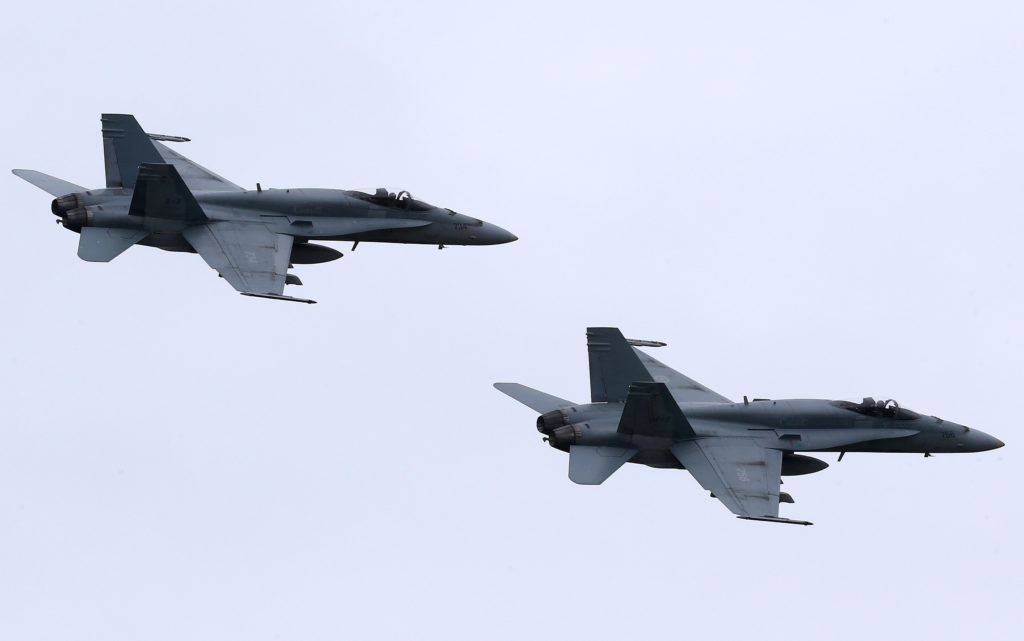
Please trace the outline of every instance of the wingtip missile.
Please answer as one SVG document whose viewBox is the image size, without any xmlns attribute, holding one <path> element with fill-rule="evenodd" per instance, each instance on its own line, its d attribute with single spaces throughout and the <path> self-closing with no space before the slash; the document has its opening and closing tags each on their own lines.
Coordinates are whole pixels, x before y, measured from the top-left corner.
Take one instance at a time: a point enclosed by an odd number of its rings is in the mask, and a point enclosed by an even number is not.
<svg viewBox="0 0 1024 641">
<path fill-rule="evenodd" d="M 766 516 L 761 517 L 749 516 L 737 516 L 737 518 L 745 520 L 759 521 L 800 525 L 809 526 L 814 524 L 808 521 Z"/>
<path fill-rule="evenodd" d="M 659 341 L 646 340 L 638 339 L 626 339 L 627 343 L 632 346 L 637 347 L 660 347 L 667 346 L 667 343 Z"/>
<path fill-rule="evenodd" d="M 316 304 L 315 300 L 266 293 L 240 292 L 240 295 L 252 297 L 286 301 L 310 304 Z"/>
<path fill-rule="evenodd" d="M 192 139 L 185 137 L 168 135 L 151 133 L 147 133 L 148 137 L 153 140 L 169 142 L 188 142 Z"/>
</svg>

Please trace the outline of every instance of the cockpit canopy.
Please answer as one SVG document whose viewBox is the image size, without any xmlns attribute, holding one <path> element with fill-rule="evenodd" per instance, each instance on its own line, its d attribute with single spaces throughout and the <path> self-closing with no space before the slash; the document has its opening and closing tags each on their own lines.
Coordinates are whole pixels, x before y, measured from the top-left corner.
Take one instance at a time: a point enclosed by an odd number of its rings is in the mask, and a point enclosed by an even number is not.
<svg viewBox="0 0 1024 641">
<path fill-rule="evenodd" d="M 919 414 L 907 409 L 901 408 L 895 400 L 891 399 L 877 401 L 870 397 L 865 397 L 862 402 L 858 404 L 848 401 L 837 400 L 830 402 L 833 406 L 867 416 L 879 418 L 885 418 L 897 420 L 914 420 L 920 418 Z"/>
<path fill-rule="evenodd" d="M 391 192 L 384 188 L 378 188 L 374 194 L 356 191 L 344 191 L 346 195 L 378 206 L 405 211 L 429 211 L 437 208 L 423 201 L 414 199 L 409 192 L 404 190 L 397 193 Z"/>
</svg>

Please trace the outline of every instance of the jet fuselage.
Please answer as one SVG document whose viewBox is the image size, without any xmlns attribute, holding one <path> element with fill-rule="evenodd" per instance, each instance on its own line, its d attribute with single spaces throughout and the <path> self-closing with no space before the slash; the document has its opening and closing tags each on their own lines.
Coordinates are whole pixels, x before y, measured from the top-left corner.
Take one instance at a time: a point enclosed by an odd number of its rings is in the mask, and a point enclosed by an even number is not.
<svg viewBox="0 0 1024 641">
<path fill-rule="evenodd" d="M 411 198 L 379 197 L 344 190 L 326 189 L 267 189 L 255 191 L 229 192 L 193 192 L 196 200 L 211 221 L 260 222 L 276 233 L 288 234 L 300 240 L 327 240 L 442 245 L 486 245 L 513 242 L 516 236 L 497 226 L 448 209 L 436 207 Z M 153 235 L 140 243 L 175 251 L 195 251 L 179 233 L 189 225 L 183 220 L 130 214 L 132 191 L 121 189 L 97 189 L 59 197 L 53 201 L 53 212 L 62 217 L 66 227 L 78 233 L 85 226 L 151 230 Z M 410 226 L 383 230 L 361 231 L 359 223 L 383 220 L 402 221 Z"/>
<path fill-rule="evenodd" d="M 679 408 L 698 436 L 739 437 L 754 440 L 762 446 L 791 453 L 828 451 L 853 452 L 951 453 L 984 451 L 1001 447 L 1004 443 L 982 431 L 932 416 L 923 416 L 889 402 L 878 404 L 867 398 L 862 404 L 814 399 L 759 400 L 746 403 L 678 403 Z M 571 444 L 638 449 L 638 453 L 629 461 L 659 467 L 681 467 L 668 449 L 682 439 L 629 433 L 620 429 L 625 405 L 621 403 L 591 403 L 572 406 L 547 413 L 538 418 L 538 428 L 552 447 L 568 452 Z"/>
</svg>

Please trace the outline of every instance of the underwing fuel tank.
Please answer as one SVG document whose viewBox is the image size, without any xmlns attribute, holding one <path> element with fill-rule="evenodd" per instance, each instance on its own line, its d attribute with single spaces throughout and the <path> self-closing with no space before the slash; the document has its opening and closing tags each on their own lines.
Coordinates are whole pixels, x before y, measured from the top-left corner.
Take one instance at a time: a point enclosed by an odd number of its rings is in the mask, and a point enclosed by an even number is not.
<svg viewBox="0 0 1024 641">
<path fill-rule="evenodd" d="M 809 456 L 785 453 L 782 458 L 781 476 L 792 476 L 810 474 L 820 471 L 828 467 L 827 463 L 819 459 Z"/>
<path fill-rule="evenodd" d="M 344 255 L 339 251 L 329 247 L 307 242 L 305 243 L 295 243 L 292 249 L 290 262 L 296 264 L 313 264 L 329 262 L 340 258 Z"/>
</svg>

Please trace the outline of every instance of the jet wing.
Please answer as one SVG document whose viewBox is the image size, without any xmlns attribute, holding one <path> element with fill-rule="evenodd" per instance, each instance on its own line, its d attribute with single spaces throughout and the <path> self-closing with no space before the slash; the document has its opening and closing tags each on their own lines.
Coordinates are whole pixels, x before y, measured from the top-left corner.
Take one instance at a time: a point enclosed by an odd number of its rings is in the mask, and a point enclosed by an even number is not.
<svg viewBox="0 0 1024 641">
<path fill-rule="evenodd" d="M 675 444 L 671 449 L 674 455 L 702 486 L 740 518 L 810 525 L 809 522 L 786 519 L 778 517 L 782 452 L 762 447 L 743 438 L 729 437 L 708 437 Z"/>
<path fill-rule="evenodd" d="M 698 382 L 667 366 L 640 350 L 634 347 L 633 350 L 652 377 L 654 381 L 662 382 L 666 384 L 677 402 L 700 402 L 731 403 L 729 399 L 714 392 Z"/>
<path fill-rule="evenodd" d="M 164 160 L 175 167 L 190 190 L 195 191 L 244 191 L 244 189 L 213 172 L 201 166 L 161 143 L 153 141 L 153 145 Z M 149 134 L 151 138 L 154 134 Z"/>
<path fill-rule="evenodd" d="M 293 238 L 288 235 L 271 232 L 264 224 L 248 222 L 222 222 L 187 227 L 182 234 L 204 260 L 237 290 L 245 295 L 291 300 L 310 303 L 315 301 L 287 297 L 283 295 L 287 270 L 290 260 Z"/>
</svg>

